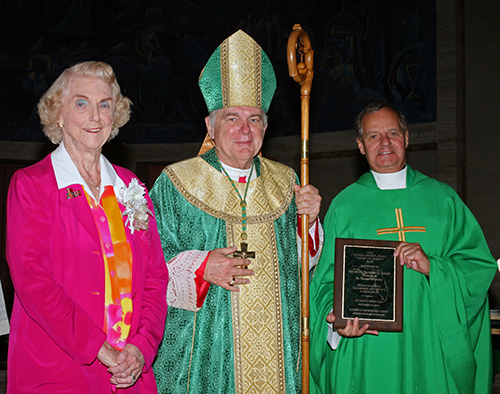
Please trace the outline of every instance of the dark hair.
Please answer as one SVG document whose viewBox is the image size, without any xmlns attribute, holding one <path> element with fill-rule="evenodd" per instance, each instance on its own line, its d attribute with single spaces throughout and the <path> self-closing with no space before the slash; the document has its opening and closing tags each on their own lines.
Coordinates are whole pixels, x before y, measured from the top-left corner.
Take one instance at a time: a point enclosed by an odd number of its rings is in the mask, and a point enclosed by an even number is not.
<svg viewBox="0 0 500 394">
<path fill-rule="evenodd" d="M 373 102 L 372 102 L 365 107 L 356 118 L 355 124 L 357 132 L 357 139 L 362 140 L 363 130 L 361 125 L 363 118 L 367 115 L 375 113 L 379 111 L 384 108 L 387 108 L 395 112 L 399 119 L 399 124 L 401 129 L 404 134 L 406 134 L 408 130 L 405 116 L 398 110 L 388 102 L 384 100 L 378 100 Z"/>
</svg>

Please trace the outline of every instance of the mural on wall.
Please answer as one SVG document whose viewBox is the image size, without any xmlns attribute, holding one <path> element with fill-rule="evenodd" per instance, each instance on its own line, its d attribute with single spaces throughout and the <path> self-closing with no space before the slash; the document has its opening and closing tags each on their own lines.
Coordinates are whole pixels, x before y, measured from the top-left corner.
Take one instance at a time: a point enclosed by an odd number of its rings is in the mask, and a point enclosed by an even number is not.
<svg viewBox="0 0 500 394">
<path fill-rule="evenodd" d="M 355 116 L 369 99 L 384 97 L 405 113 L 410 123 L 436 121 L 436 95 L 435 0 L 333 0 L 328 3 L 318 0 L 214 0 L 116 0 L 108 2 L 74 0 L 65 2 L 54 0 L 3 0 L 0 9 L 0 140 L 21 141 L 48 141 L 42 134 L 36 109 L 37 100 L 63 70 L 74 63 L 87 60 L 102 60 L 113 65 L 123 91 L 134 103 L 132 119 L 121 131 L 116 141 L 130 143 L 168 143 L 201 141 L 205 134 L 204 119 L 207 110 L 197 84 L 198 76 L 209 57 L 222 40 L 241 28 L 259 42 L 270 58 L 277 74 L 278 86 L 270 111 L 269 137 L 300 134 L 300 110 L 299 87 L 288 75 L 286 59 L 286 44 L 294 23 L 300 23 L 310 36 L 314 51 L 315 73 L 311 98 L 311 133 L 353 129 Z"/>
</svg>

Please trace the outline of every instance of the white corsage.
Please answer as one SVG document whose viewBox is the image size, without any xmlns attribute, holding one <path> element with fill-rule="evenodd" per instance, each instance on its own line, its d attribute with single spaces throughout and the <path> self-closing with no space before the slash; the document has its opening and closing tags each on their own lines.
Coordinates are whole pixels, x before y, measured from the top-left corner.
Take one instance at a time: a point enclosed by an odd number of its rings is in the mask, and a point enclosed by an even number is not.
<svg viewBox="0 0 500 394">
<path fill-rule="evenodd" d="M 122 202 L 126 209 L 123 213 L 124 216 L 128 216 L 125 225 L 128 225 L 131 232 L 133 234 L 135 230 L 148 230 L 149 216 L 153 214 L 148 208 L 145 196 L 146 189 L 138 183 L 138 179 L 133 177 L 128 187 L 124 187 L 120 188 L 120 197 Z"/>
</svg>

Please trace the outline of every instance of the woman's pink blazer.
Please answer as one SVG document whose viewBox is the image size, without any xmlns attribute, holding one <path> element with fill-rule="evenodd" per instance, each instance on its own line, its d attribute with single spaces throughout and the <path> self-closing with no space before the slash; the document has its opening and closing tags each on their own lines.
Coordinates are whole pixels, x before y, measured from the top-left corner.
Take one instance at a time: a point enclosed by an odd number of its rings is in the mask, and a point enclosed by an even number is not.
<svg viewBox="0 0 500 394">
<path fill-rule="evenodd" d="M 49 155 L 37 164 L 16 172 L 11 180 L 7 204 L 7 239 L 6 252 L 15 291 L 8 356 L 8 393 L 111 393 L 110 375 L 96 357 L 107 336 L 102 330 L 104 314 L 104 266 L 99 236 L 82 187 L 78 184 L 59 190 Z M 151 217 L 148 231 L 136 231 L 132 234 L 127 226 L 126 230 L 133 254 L 133 280 L 132 284 L 133 316 L 129 342 L 140 349 L 146 361 L 141 379 L 131 388 L 117 391 L 127 393 L 157 393 L 156 384 L 151 366 L 162 338 L 167 309 L 166 290 L 168 275 L 155 220 Z M 116 172 L 126 185 L 136 176 L 128 170 L 115 166 Z M 154 213 L 151 201 L 147 195 L 149 209 Z"/>
</svg>

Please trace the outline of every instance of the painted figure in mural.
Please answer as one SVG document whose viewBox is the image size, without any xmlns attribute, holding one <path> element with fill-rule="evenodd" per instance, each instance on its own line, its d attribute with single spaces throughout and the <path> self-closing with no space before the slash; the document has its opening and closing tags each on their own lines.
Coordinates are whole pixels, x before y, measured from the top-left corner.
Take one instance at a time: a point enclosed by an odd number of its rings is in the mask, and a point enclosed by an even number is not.
<svg viewBox="0 0 500 394">
<path fill-rule="evenodd" d="M 409 136 L 405 116 L 385 102 L 374 102 L 364 109 L 357 118 L 358 147 L 367 160 L 371 171 L 341 192 L 332 202 L 325 219 L 325 245 L 311 284 L 311 393 L 490 393 L 492 381 L 490 324 L 487 292 L 496 270 L 496 263 L 491 255 L 480 227 L 470 211 L 450 187 L 416 171 L 405 163 Z M 346 328 L 332 331 L 331 324 L 336 319 L 331 311 L 333 304 L 335 241 L 336 237 L 401 241 L 393 254 L 399 263 L 407 268 L 404 273 L 403 332 L 378 332 L 365 325 L 360 327 L 358 318 L 348 322 Z"/>
<path fill-rule="evenodd" d="M 212 55 L 201 74 L 199 83 L 210 114 L 206 119 L 208 151 L 200 156 L 166 167 L 154 185 L 151 193 L 159 225 L 160 236 L 170 275 L 167 297 L 169 309 L 164 336 L 154 368 L 160 393 L 200 393 L 299 392 L 301 383 L 300 356 L 300 266 L 298 255 L 297 213 L 309 214 L 310 220 L 311 263 L 317 257 L 323 235 L 318 219 L 321 198 L 316 188 L 310 185 L 300 188 L 292 168 L 258 156 L 267 126 L 267 113 L 276 87 L 274 70 L 267 55 L 252 38 L 240 30 L 225 40 Z"/>
<path fill-rule="evenodd" d="M 83 62 L 65 70 L 39 101 L 38 109 L 45 133 L 59 147 L 36 165 L 17 171 L 13 176 L 9 190 L 7 206 L 7 258 L 15 290 L 8 355 L 8 393 L 89 393 L 116 392 L 117 387 L 128 393 L 157 393 L 156 383 L 151 366 L 162 336 L 167 308 L 165 298 L 168 275 L 149 196 L 134 174 L 123 168 L 111 165 L 101 153 L 102 146 L 130 119 L 130 100 L 122 95 L 112 68 L 104 62 Z"/>
</svg>

